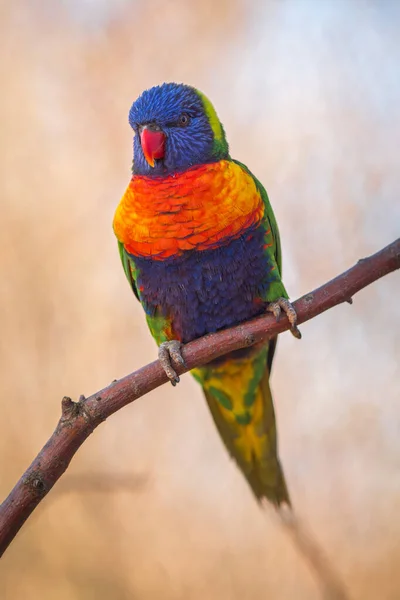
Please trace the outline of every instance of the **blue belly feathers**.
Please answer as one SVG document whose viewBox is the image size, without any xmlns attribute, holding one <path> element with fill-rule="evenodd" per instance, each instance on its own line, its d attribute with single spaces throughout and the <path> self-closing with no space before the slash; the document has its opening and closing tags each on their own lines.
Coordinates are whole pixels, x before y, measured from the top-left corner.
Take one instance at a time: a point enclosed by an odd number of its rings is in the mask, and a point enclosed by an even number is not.
<svg viewBox="0 0 400 600">
<path fill-rule="evenodd" d="M 152 316 L 161 315 L 172 319 L 172 328 L 177 339 L 185 343 L 201 336 L 233 325 L 262 313 L 265 306 L 262 300 L 269 285 L 279 274 L 271 270 L 273 266 L 264 249 L 264 228 L 260 226 L 248 230 L 240 237 L 217 249 L 201 251 L 188 251 L 182 256 L 161 261 L 131 256 L 138 268 L 137 285 L 142 303 L 147 313 Z"/>
</svg>

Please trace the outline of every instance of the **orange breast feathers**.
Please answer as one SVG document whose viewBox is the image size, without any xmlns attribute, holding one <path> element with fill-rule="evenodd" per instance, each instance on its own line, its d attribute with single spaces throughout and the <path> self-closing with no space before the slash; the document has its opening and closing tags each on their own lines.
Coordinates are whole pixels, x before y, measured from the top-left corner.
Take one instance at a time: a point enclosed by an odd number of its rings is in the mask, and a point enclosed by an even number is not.
<svg viewBox="0 0 400 600">
<path fill-rule="evenodd" d="M 237 238 L 247 229 L 261 221 L 264 211 L 264 205 L 253 179 L 236 163 L 225 161 L 199 166 L 181 173 L 164 177 L 151 178 L 143 176 L 133 176 L 115 214 L 113 226 L 116 236 L 130 254 L 141 257 L 149 257 L 160 260 L 179 255 L 188 250 L 204 250 L 218 247 L 228 240 Z"/>
</svg>

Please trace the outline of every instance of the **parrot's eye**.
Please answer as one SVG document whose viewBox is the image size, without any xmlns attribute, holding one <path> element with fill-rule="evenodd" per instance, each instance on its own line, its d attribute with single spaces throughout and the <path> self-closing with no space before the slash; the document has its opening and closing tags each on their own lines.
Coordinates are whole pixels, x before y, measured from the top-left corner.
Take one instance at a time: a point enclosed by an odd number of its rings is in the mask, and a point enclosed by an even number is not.
<svg viewBox="0 0 400 600">
<path fill-rule="evenodd" d="M 188 114 L 186 113 L 182 113 L 179 118 L 178 122 L 180 126 L 185 127 L 189 124 L 190 120 L 190 118 Z"/>
</svg>

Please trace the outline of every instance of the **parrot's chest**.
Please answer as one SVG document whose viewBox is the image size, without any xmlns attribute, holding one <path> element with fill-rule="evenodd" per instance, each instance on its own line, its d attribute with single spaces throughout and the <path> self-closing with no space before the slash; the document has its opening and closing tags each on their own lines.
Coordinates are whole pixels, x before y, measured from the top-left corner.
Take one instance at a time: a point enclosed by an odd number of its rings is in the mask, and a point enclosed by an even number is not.
<svg viewBox="0 0 400 600">
<path fill-rule="evenodd" d="M 255 316 L 263 312 L 266 303 L 262 300 L 274 276 L 269 259 L 263 248 L 265 231 L 262 227 L 248 231 L 244 235 L 219 248 L 203 251 L 190 251 L 179 257 L 162 261 L 142 258 L 132 257 L 138 270 L 137 283 L 141 301 L 148 315 L 164 317 L 171 320 L 173 336 L 185 343 L 202 335 L 228 327 Z"/>
</svg>

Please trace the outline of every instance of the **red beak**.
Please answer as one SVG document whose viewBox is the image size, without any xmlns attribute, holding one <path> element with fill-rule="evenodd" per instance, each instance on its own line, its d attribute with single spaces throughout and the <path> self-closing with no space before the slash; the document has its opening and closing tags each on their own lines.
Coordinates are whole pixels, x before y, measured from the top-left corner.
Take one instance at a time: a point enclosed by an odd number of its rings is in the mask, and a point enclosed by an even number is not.
<svg viewBox="0 0 400 600">
<path fill-rule="evenodd" d="M 155 131 L 151 129 L 146 126 L 144 126 L 140 134 L 141 145 L 146 160 L 151 167 L 154 167 L 155 159 L 159 159 L 164 157 L 165 153 L 165 134 L 159 130 Z"/>
</svg>

